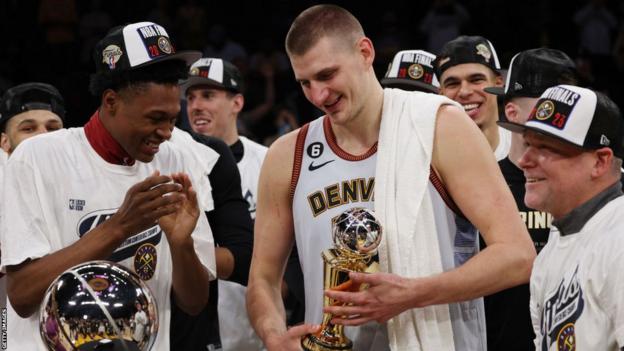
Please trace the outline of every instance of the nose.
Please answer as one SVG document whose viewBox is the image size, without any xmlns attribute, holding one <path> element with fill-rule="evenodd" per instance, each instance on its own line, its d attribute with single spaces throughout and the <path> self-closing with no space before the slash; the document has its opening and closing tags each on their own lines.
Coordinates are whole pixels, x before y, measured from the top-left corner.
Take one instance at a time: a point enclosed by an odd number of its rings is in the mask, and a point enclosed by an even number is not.
<svg viewBox="0 0 624 351">
<path fill-rule="evenodd" d="M 528 146 L 518 161 L 518 165 L 522 170 L 527 169 L 535 166 L 535 152 L 536 151 L 534 147 Z"/>
<path fill-rule="evenodd" d="M 473 89 L 471 85 L 468 81 L 462 80 L 460 84 L 460 90 L 459 88 L 458 96 L 461 98 L 466 98 L 472 94 L 473 90 Z"/>
<path fill-rule="evenodd" d="M 322 107 L 329 96 L 329 90 L 326 85 L 318 83 L 312 82 L 310 86 L 309 93 L 310 99 L 313 104 L 318 107 Z"/>
<path fill-rule="evenodd" d="M 159 126 L 156 130 L 156 135 L 157 133 L 158 137 L 163 139 L 164 140 L 168 140 L 170 139 L 172 135 L 172 131 L 175 125 L 175 118 L 171 121 L 165 122 Z"/>
</svg>

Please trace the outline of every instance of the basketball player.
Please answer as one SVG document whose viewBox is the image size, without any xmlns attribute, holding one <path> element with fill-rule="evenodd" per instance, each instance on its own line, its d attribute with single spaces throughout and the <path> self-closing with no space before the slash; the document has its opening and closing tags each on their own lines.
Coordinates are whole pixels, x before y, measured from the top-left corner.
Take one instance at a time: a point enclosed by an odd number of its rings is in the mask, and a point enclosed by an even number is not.
<svg viewBox="0 0 624 351">
<path fill-rule="evenodd" d="M 332 217 L 353 206 L 373 207 L 373 188 L 378 175 L 375 171 L 378 149 L 391 147 L 379 141 L 383 110 L 394 108 L 387 99 L 405 101 L 397 108 L 420 109 L 420 102 L 432 108 L 428 114 L 414 120 L 436 134 L 424 139 L 418 132 L 404 138 L 422 141 L 432 153 L 429 166 L 409 176 L 425 187 L 422 213 L 410 213 L 417 217 L 426 217 L 429 224 L 438 218 L 441 228 L 432 236 L 439 244 L 441 265 L 445 272 L 417 278 L 390 273 L 350 274 L 353 283 L 370 284 L 370 289 L 360 292 L 325 291 L 326 296 L 351 305 L 326 307 L 324 311 L 343 318 L 335 318 L 333 322 L 360 328 L 345 328 L 356 350 L 387 350 L 392 342 L 393 348 L 412 349 L 420 345 L 419 341 L 388 338 L 384 323 L 402 313 L 412 314 L 414 308 L 434 308 L 436 304 L 448 309 L 447 318 L 430 326 L 435 329 L 445 328 L 446 337 L 429 334 L 422 337 L 431 343 L 461 350 L 485 350 L 484 322 L 481 296 L 527 281 L 535 252 L 486 142 L 479 131 L 461 109 L 445 98 L 429 94 L 382 89 L 373 71 L 374 49 L 358 21 L 347 11 L 335 5 L 319 5 L 307 9 L 294 20 L 286 39 L 286 48 L 296 77 L 308 100 L 327 115 L 277 140 L 269 150 L 260 175 L 254 249 L 248 292 L 248 309 L 253 326 L 269 350 L 300 350 L 301 337 L 317 330 L 323 311 L 323 291 L 321 251 L 333 246 L 330 231 Z M 286 330 L 279 290 L 279 285 L 288 253 L 296 239 L 306 284 L 306 324 Z M 489 248 L 478 253 L 476 234 L 465 238 L 454 221 L 461 213 L 482 231 Z M 420 332 L 388 324 L 388 333 L 413 334 Z M 459 210 L 453 212 L 443 200 L 443 196 L 457 204 Z M 416 150 L 404 150 L 404 157 Z M 401 235 L 395 231 L 386 236 Z"/>
<path fill-rule="evenodd" d="M 440 84 L 440 93 L 461 104 L 470 118 L 474 121 L 485 136 L 494 152 L 497 161 L 504 159 L 508 154 L 511 140 L 510 133 L 504 129 L 498 127 L 496 123 L 498 119 L 498 109 L 496 97 L 484 92 L 485 87 L 503 86 L 503 79 L 500 73 L 501 67 L 495 49 L 488 39 L 478 36 L 461 36 L 445 44 L 434 62 L 435 72 Z"/>
<path fill-rule="evenodd" d="M 206 202 L 204 180 L 194 163 L 179 149 L 164 140 L 169 139 L 180 108 L 178 80 L 186 76 L 186 67 L 201 55 L 193 52 L 176 52 L 164 28 L 151 22 L 141 22 L 113 28 L 95 47 L 94 56 L 97 69 L 91 80 L 91 92 L 101 97 L 101 105 L 85 126 L 50 133 L 26 140 L 14 151 L 7 166 L 4 185 L 5 214 L 11 221 L 3 221 L 0 237 L 3 250 L 3 267 L 8 273 L 8 293 L 11 304 L 8 313 L 8 348 L 19 350 L 46 350 L 41 340 L 32 336 L 39 323 L 38 309 L 47 287 L 62 272 L 78 263 L 98 259 L 116 261 L 135 271 L 153 292 L 159 308 L 159 330 L 154 349 L 169 349 L 169 296 L 172 291 L 176 303 L 189 314 L 199 313 L 208 300 L 208 281 L 216 277 L 213 239 L 205 216 L 200 215 Z"/>
</svg>

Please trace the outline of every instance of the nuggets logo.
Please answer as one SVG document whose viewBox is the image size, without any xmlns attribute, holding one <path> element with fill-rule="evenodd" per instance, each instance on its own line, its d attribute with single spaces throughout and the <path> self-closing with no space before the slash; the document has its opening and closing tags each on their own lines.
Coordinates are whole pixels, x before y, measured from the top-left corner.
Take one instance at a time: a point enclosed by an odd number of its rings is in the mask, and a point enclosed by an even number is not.
<svg viewBox="0 0 624 351">
<path fill-rule="evenodd" d="M 148 244 L 143 244 L 136 252 L 134 258 L 134 269 L 138 276 L 144 281 L 150 280 L 154 275 L 156 269 L 157 261 L 157 255 L 155 246 Z"/>
<path fill-rule="evenodd" d="M 190 70 L 189 74 L 193 76 L 198 76 L 200 72 L 199 68 L 195 67 L 192 67 Z"/>
<path fill-rule="evenodd" d="M 416 80 L 419 79 L 423 76 L 424 72 L 424 71 L 423 67 L 419 64 L 412 64 L 408 69 L 408 74 L 411 78 Z"/>
<path fill-rule="evenodd" d="M 575 323 L 580 317 L 584 310 L 585 303 L 582 288 L 579 281 L 578 274 L 579 266 L 577 265 L 571 275 L 567 274 L 562 279 L 558 286 L 546 295 L 541 314 L 540 331 L 541 337 L 541 350 L 546 351 L 550 349 L 550 346 L 556 343 L 558 350 L 565 351 L 571 351 L 575 350 L 575 332 L 574 327 Z"/>
<path fill-rule="evenodd" d="M 478 55 L 482 56 L 485 60 L 488 64 L 491 58 L 492 54 L 490 50 L 485 44 L 481 43 L 476 46 L 477 54 Z"/>
<path fill-rule="evenodd" d="M 123 54 L 121 48 L 115 45 L 109 45 L 103 50 L 102 55 L 102 62 L 108 65 L 110 69 L 115 69 L 116 65 L 120 58 Z"/>
<path fill-rule="evenodd" d="M 162 37 L 162 36 L 158 38 L 157 42 L 159 49 L 167 54 L 171 54 L 173 50 L 169 40 L 165 37 Z"/>
<path fill-rule="evenodd" d="M 551 117 L 554 112 L 555 108 L 555 107 L 552 101 L 547 100 L 543 102 L 536 108 L 535 118 L 539 120 L 545 120 Z"/>
<path fill-rule="evenodd" d="M 559 333 L 557 340 L 557 351 L 575 351 L 576 347 L 575 330 L 574 323 L 567 323 Z"/>
</svg>

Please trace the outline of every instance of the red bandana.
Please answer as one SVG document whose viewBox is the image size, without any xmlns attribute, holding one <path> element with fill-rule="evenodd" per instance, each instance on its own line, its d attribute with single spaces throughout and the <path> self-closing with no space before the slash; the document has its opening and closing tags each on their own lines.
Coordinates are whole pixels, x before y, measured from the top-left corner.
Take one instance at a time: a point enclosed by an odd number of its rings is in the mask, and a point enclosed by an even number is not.
<svg viewBox="0 0 624 351">
<path fill-rule="evenodd" d="M 105 128 L 99 117 L 99 111 L 96 111 L 84 127 L 84 129 L 87 139 L 96 152 L 106 161 L 113 164 L 122 165 L 133 165 L 135 161 L 130 156 Z"/>
</svg>

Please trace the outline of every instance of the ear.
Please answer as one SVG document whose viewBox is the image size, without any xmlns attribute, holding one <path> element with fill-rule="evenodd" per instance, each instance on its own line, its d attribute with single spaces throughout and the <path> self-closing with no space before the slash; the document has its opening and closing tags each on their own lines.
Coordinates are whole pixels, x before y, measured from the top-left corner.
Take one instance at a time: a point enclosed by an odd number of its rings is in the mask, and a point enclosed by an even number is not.
<svg viewBox="0 0 624 351">
<path fill-rule="evenodd" d="M 111 89 L 108 89 L 103 92 L 102 96 L 101 105 L 101 111 L 107 115 L 114 116 L 117 111 L 121 98 L 119 94 L 115 91 Z"/>
<path fill-rule="evenodd" d="M 504 86 L 504 81 L 502 75 L 496 75 L 495 81 L 495 85 L 500 87 Z"/>
<path fill-rule="evenodd" d="M 6 152 L 9 153 L 10 151 L 10 144 L 8 136 L 6 133 L 2 132 L 0 135 L 0 148 Z"/>
<path fill-rule="evenodd" d="M 595 151 L 596 157 L 595 163 L 591 173 L 592 178 L 597 178 L 602 176 L 606 173 L 610 172 L 613 166 L 613 159 L 614 157 L 613 152 L 609 147 L 604 147 Z"/>
<path fill-rule="evenodd" d="M 519 123 L 518 108 L 518 106 L 512 102 L 507 102 L 504 107 L 504 112 L 506 117 L 510 122 Z"/>
<path fill-rule="evenodd" d="M 361 37 L 356 44 L 358 52 L 364 57 L 364 61 L 368 66 L 372 66 L 375 56 L 375 52 L 373 44 L 370 39 L 366 37 Z"/>
<path fill-rule="evenodd" d="M 244 96 L 241 94 L 236 94 L 233 98 L 233 104 L 234 104 L 233 108 L 233 112 L 236 114 L 240 113 L 242 110 L 244 106 Z"/>
</svg>

